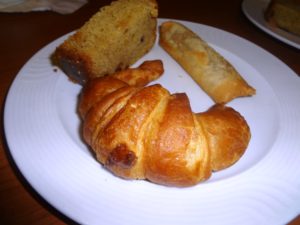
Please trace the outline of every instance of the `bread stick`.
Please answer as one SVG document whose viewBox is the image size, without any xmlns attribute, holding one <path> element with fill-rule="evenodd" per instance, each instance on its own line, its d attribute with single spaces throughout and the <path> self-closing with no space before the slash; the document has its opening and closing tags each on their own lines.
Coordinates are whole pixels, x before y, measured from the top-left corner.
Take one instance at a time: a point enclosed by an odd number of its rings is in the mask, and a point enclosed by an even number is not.
<svg viewBox="0 0 300 225">
<path fill-rule="evenodd" d="M 185 26 L 179 23 L 171 21 L 167 21 L 160 25 L 160 36 L 159 45 L 165 50 L 176 60 L 204 91 L 217 103 L 226 103 L 238 97 L 247 96 L 255 95 L 255 89 L 249 85 L 247 83 L 230 63 L 196 34 Z"/>
</svg>

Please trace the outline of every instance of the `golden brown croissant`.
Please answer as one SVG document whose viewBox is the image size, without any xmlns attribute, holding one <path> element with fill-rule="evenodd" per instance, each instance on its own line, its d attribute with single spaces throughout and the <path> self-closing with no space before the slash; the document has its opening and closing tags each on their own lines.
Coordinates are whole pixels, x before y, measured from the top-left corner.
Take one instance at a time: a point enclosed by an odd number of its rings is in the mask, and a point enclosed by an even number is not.
<svg viewBox="0 0 300 225">
<path fill-rule="evenodd" d="M 129 179 L 146 179 L 156 183 L 171 186 L 190 186 L 207 179 L 211 176 L 212 171 L 223 169 L 233 164 L 242 156 L 250 140 L 250 130 L 244 118 L 232 108 L 217 104 L 205 112 L 196 114 L 192 112 L 187 95 L 182 93 L 171 94 L 159 84 L 144 87 L 133 86 L 138 78 L 131 79 L 131 86 L 113 76 L 99 78 L 89 81 L 82 91 L 79 104 L 79 111 L 83 121 L 83 137 L 95 153 L 98 160 L 107 168 L 118 176 Z"/>
</svg>

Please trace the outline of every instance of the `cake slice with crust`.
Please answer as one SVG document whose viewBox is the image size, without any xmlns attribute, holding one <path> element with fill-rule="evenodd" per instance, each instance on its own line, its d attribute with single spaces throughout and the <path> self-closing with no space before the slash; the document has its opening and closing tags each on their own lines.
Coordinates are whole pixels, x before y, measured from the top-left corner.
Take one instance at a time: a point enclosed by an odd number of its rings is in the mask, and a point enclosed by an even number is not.
<svg viewBox="0 0 300 225">
<path fill-rule="evenodd" d="M 54 54 L 54 62 L 73 80 L 80 83 L 84 83 L 88 80 L 96 77 L 100 77 L 128 67 L 134 63 L 149 51 L 153 47 L 156 37 L 156 31 L 158 11 L 156 0 L 119 0 L 113 2 L 109 5 L 103 7 L 85 23 L 82 27 L 59 46 L 57 48 Z"/>
</svg>

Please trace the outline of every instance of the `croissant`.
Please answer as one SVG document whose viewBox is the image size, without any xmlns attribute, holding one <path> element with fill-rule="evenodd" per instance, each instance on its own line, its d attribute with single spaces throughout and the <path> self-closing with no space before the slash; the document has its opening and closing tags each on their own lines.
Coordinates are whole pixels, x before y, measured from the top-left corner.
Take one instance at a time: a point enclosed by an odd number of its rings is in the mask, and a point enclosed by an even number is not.
<svg viewBox="0 0 300 225">
<path fill-rule="evenodd" d="M 216 104 L 204 113 L 193 113 L 187 95 L 183 93 L 172 94 L 159 84 L 144 86 L 145 82 L 139 83 L 139 77 L 145 73 L 154 73 L 156 76 L 148 76 L 148 82 L 158 77 L 163 71 L 160 61 L 152 62 L 156 69 L 144 68 L 131 69 L 122 73 L 129 74 L 129 85 L 123 75 L 113 75 L 90 80 L 83 89 L 79 101 L 78 109 L 83 122 L 83 138 L 95 154 L 97 159 L 109 170 L 118 176 L 127 179 L 145 179 L 158 184 L 181 187 L 194 185 L 209 178 L 213 171 L 218 171 L 234 164 L 244 153 L 250 140 L 250 130 L 244 118 L 232 108 L 221 104 Z"/>
</svg>

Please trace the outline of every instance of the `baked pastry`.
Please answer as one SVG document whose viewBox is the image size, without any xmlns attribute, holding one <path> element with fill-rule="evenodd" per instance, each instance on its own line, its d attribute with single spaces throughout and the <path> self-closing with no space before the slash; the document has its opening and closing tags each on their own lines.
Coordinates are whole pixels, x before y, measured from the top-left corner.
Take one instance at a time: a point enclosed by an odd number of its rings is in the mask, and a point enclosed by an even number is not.
<svg viewBox="0 0 300 225">
<path fill-rule="evenodd" d="M 167 21 L 160 25 L 160 38 L 159 43 L 187 72 L 200 86 L 216 103 L 226 103 L 237 97 L 248 96 L 255 94 L 255 89 L 250 86 L 241 76 L 230 63 L 212 48 L 195 33 L 183 25 L 179 23 L 171 21 Z"/>
<path fill-rule="evenodd" d="M 163 73 L 164 71 L 163 64 L 161 60 L 148 60 L 150 61 L 145 61 L 140 65 L 136 68 L 132 68 L 118 71 L 110 75 L 111 76 L 115 78 L 125 82 L 130 85 L 135 86 L 144 86 L 148 84 L 150 82 L 155 80 L 160 77 Z"/>
<path fill-rule="evenodd" d="M 235 163 L 244 153 L 250 140 L 250 130 L 244 118 L 235 110 L 222 104 L 217 104 L 204 113 L 192 113 L 187 95 L 182 93 L 171 94 L 159 84 L 144 87 L 140 86 L 134 86 L 138 76 L 143 76 L 144 71 L 136 68 L 136 76 L 131 81 L 131 86 L 113 76 L 101 77 L 88 81 L 82 90 L 79 101 L 78 109 L 83 122 L 83 138 L 95 154 L 97 159 L 109 170 L 119 177 L 130 179 L 146 179 L 156 183 L 171 186 L 189 186 L 194 185 L 209 178 L 213 171 L 217 171 L 228 167 Z"/>
<path fill-rule="evenodd" d="M 280 28 L 297 35 L 300 36 L 300 0 L 271 0 L 265 12 L 265 17 L 269 24 Z"/>
<path fill-rule="evenodd" d="M 103 76 L 128 67 L 134 63 L 151 49 L 155 41 L 156 37 L 157 16 L 158 14 L 157 4 L 155 0 L 119 0 L 111 3 L 111 5 L 103 7 L 82 26 L 76 33 L 72 35 L 56 49 L 53 59 L 71 79 L 82 84 L 89 79 Z"/>
<path fill-rule="evenodd" d="M 79 113 L 83 119 L 89 109 L 104 96 L 120 88 L 127 86 L 131 86 L 142 87 L 155 80 L 159 78 L 164 72 L 163 65 L 161 60 L 153 60 L 151 61 L 146 61 L 142 63 L 139 67 L 135 68 L 129 68 L 115 73 L 106 77 L 115 78 L 115 79 L 104 78 L 101 82 L 87 82 L 84 87 L 84 89 L 79 105 Z M 128 87 L 124 89 L 132 89 Z"/>
</svg>

